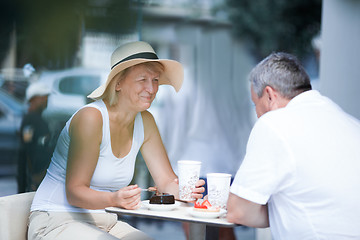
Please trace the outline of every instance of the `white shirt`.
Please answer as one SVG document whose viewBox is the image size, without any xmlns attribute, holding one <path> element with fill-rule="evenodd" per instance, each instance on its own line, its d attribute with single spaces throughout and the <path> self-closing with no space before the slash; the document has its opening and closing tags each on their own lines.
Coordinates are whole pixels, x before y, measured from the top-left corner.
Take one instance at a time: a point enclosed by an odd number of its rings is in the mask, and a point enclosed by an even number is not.
<svg viewBox="0 0 360 240">
<path fill-rule="evenodd" d="M 138 113 L 135 119 L 132 144 L 130 152 L 124 158 L 118 158 L 114 156 L 111 146 L 110 132 L 108 111 L 102 100 L 100 100 L 83 107 L 93 107 L 97 109 L 101 112 L 103 119 L 102 141 L 101 141 L 99 158 L 90 183 L 90 188 L 100 191 L 116 191 L 128 185 L 132 181 L 134 170 L 136 157 L 144 140 L 144 128 L 141 113 Z M 96 212 L 100 210 L 89 210 L 76 207 L 69 204 L 66 197 L 65 184 L 67 158 L 70 139 L 69 134 L 69 125 L 75 113 L 66 124 L 60 135 L 49 167 L 45 177 L 37 191 L 31 207 L 31 211 L 39 210 L 44 211 L 90 212 Z"/>
<path fill-rule="evenodd" d="M 360 239 L 360 124 L 358 120 L 345 113 L 333 102 L 316 91 L 312 90 L 301 94 L 291 100 L 286 107 L 266 113 L 258 119 L 250 135 L 244 160 L 237 173 L 231 188 L 231 192 L 243 198 L 259 204 L 264 204 L 268 203 L 270 227 L 274 239 L 302 239 Z"/>
</svg>

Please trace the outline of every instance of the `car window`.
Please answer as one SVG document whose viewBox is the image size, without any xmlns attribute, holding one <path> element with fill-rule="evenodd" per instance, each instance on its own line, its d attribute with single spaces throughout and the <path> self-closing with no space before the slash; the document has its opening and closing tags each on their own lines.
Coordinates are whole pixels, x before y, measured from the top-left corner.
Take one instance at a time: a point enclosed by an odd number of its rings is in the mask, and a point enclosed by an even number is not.
<svg viewBox="0 0 360 240">
<path fill-rule="evenodd" d="M 100 76 L 80 75 L 78 76 L 72 76 L 64 77 L 64 78 L 60 80 L 59 87 L 60 92 L 66 94 L 78 94 L 83 95 L 85 96 L 89 94 L 100 85 Z"/>
</svg>

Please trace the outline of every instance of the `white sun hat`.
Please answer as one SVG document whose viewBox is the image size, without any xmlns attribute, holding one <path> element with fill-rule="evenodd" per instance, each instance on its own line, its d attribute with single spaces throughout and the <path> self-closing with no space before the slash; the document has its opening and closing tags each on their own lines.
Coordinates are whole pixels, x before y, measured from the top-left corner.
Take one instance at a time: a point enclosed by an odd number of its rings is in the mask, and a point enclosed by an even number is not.
<svg viewBox="0 0 360 240">
<path fill-rule="evenodd" d="M 107 87 L 115 75 L 127 68 L 141 63 L 154 61 L 159 62 L 164 65 L 164 72 L 160 76 L 159 81 L 159 85 L 163 84 L 172 85 L 178 93 L 182 85 L 184 74 L 183 68 L 181 64 L 175 60 L 163 59 L 159 59 L 152 47 L 148 43 L 141 41 L 137 41 L 124 44 L 117 48 L 113 53 L 111 57 L 111 70 L 108 76 L 107 81 L 86 97 L 96 99 L 103 95 Z"/>
</svg>

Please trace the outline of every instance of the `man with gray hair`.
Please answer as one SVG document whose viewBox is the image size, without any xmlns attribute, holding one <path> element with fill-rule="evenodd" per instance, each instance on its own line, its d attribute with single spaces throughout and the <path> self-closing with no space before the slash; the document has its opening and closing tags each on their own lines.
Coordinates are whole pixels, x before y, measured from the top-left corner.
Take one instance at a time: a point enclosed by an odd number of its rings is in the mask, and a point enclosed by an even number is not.
<svg viewBox="0 0 360 240">
<path fill-rule="evenodd" d="M 284 53 L 273 53 L 258 64 L 250 73 L 251 91 L 252 100 L 255 104 L 258 119 L 253 128 L 249 138 L 245 157 L 236 175 L 230 191 L 227 217 L 228 221 L 253 227 L 270 227 L 273 239 L 360 239 L 360 126 L 360 122 L 343 111 L 339 106 L 315 90 L 311 90 L 311 84 L 308 76 L 301 64 L 294 56 Z"/>
</svg>

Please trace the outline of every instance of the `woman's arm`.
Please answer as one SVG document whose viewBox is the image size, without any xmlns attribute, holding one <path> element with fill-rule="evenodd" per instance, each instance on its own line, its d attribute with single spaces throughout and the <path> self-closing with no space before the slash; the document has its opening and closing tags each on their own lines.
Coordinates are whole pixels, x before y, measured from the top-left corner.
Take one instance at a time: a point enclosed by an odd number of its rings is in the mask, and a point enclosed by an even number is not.
<svg viewBox="0 0 360 240">
<path fill-rule="evenodd" d="M 141 148 L 141 152 L 144 159 L 157 187 L 160 192 L 165 192 L 173 194 L 178 200 L 179 194 L 179 187 L 177 177 L 174 172 L 169 161 L 167 153 L 164 146 L 153 116 L 147 111 L 143 111 L 142 115 L 144 126 L 144 142 Z M 198 198 L 202 198 L 202 193 L 206 190 L 202 187 L 205 183 L 205 180 L 199 180 L 196 187 L 193 192 L 193 197 Z"/>
<path fill-rule="evenodd" d="M 137 208 L 140 201 L 140 189 L 136 186 L 128 186 L 116 192 L 103 192 L 94 190 L 90 188 L 90 182 L 97 164 L 100 150 L 100 146 L 102 138 L 102 117 L 100 112 L 94 108 L 84 108 L 77 113 L 72 119 L 69 130 L 70 141 L 66 177 L 66 192 L 67 198 L 70 204 L 79 207 L 89 209 L 102 209 L 111 206 L 117 206 L 132 209 Z"/>
<path fill-rule="evenodd" d="M 174 180 L 178 178 L 173 171 L 160 135 L 154 119 L 152 115 L 147 111 L 143 111 L 142 115 L 144 126 L 144 142 L 140 150 L 149 170 L 150 173 L 157 187 L 158 191 L 163 192 L 171 193 L 178 199 L 178 185 Z"/>
</svg>

